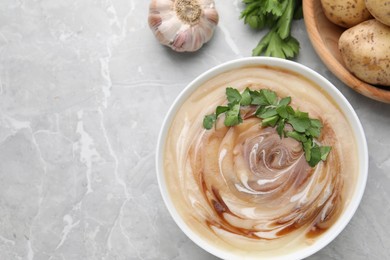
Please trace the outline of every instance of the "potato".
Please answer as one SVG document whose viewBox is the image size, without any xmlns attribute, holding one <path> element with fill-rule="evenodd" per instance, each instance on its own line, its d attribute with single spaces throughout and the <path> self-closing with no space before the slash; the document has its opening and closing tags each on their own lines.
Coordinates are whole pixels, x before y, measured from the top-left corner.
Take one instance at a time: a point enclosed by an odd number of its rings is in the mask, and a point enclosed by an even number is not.
<svg viewBox="0 0 390 260">
<path fill-rule="evenodd" d="M 390 0 L 365 0 L 366 7 L 368 10 L 372 15 L 376 19 L 386 25 L 390 26 Z"/>
<path fill-rule="evenodd" d="M 346 30 L 341 34 L 339 41 L 339 49 L 344 62 L 348 70 L 352 72 L 355 76 L 368 83 L 386 86 L 390 86 L 390 27 L 386 26 L 375 19 L 371 19 Z"/>
<path fill-rule="evenodd" d="M 332 22 L 336 24 L 345 28 L 349 28 L 369 19 L 373 17 L 367 9 L 365 5 L 365 0 L 321 0 L 321 2 L 325 16 Z"/>
</svg>

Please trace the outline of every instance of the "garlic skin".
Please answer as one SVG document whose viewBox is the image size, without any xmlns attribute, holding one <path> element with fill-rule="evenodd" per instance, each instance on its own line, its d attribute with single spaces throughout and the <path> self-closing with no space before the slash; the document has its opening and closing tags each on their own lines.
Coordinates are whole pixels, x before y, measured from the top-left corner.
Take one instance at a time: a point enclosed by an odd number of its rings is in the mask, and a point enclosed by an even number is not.
<svg viewBox="0 0 390 260">
<path fill-rule="evenodd" d="M 213 35 L 215 27 L 218 23 L 219 17 L 213 0 L 152 0 L 150 4 L 148 21 L 151 29 L 160 43 L 168 46 L 178 52 L 194 52 L 201 48 L 203 44 L 209 41 Z"/>
</svg>

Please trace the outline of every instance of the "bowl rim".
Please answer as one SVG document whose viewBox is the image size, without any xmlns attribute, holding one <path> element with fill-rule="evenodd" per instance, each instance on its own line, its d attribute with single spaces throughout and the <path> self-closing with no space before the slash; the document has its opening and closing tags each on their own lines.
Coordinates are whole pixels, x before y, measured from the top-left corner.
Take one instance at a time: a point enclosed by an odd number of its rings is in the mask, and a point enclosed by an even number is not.
<svg viewBox="0 0 390 260">
<path fill-rule="evenodd" d="M 205 82 L 223 72 L 242 67 L 253 65 L 264 65 L 286 69 L 301 75 L 314 82 L 329 95 L 330 95 L 345 115 L 354 132 L 356 144 L 358 148 L 359 168 L 359 174 L 353 195 L 346 209 L 332 227 L 311 245 L 297 250 L 282 256 L 267 258 L 268 259 L 302 259 L 314 254 L 326 246 L 336 238 L 344 229 L 350 221 L 355 213 L 360 203 L 364 193 L 366 185 L 368 172 L 368 152 L 367 143 L 363 128 L 359 119 L 355 111 L 349 102 L 337 88 L 323 76 L 311 69 L 303 65 L 293 61 L 270 57 L 247 57 L 237 59 L 223 63 L 208 70 L 201 74 L 189 83 L 180 93 L 176 98 L 170 107 L 164 119 L 158 136 L 155 159 L 156 161 L 156 173 L 160 192 L 166 207 L 174 221 L 190 240 L 211 254 L 220 258 L 229 259 L 244 258 L 235 255 L 233 251 L 228 252 L 208 243 L 200 236 L 189 228 L 176 209 L 170 197 L 165 180 L 165 175 L 163 165 L 163 158 L 166 140 L 171 125 L 174 117 L 182 105 L 195 90 Z"/>
</svg>

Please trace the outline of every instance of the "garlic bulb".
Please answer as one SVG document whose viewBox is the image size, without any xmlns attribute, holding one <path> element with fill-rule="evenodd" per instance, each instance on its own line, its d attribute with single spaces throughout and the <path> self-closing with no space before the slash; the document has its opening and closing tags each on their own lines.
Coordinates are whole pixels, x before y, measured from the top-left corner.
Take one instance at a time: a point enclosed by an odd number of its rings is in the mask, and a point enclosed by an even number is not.
<svg viewBox="0 0 390 260">
<path fill-rule="evenodd" d="M 179 52 L 192 52 L 197 50 L 202 47 L 202 45 L 210 40 L 213 34 L 219 18 L 213 0 L 154 0 L 150 3 L 148 23 L 150 27 L 161 44 L 166 45 Z"/>
</svg>

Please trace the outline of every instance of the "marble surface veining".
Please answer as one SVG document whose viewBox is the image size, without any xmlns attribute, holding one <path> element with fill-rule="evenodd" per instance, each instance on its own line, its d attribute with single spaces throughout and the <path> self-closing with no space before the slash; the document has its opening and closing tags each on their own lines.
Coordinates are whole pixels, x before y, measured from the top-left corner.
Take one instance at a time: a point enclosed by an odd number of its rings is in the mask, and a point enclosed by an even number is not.
<svg viewBox="0 0 390 260">
<path fill-rule="evenodd" d="M 199 51 L 192 54 L 175 53 L 157 42 L 147 26 L 148 0 L 0 0 L 0 259 L 42 259 L 59 260 L 82 259 L 216 259 L 188 239 L 173 222 L 162 200 L 157 184 L 154 159 L 158 133 L 166 112 L 180 91 L 196 76 L 214 66 L 233 59 L 249 56 L 262 34 L 251 30 L 238 18 L 243 7 L 240 1 L 216 1 L 220 22 L 212 40 Z M 309 259 L 390 259 L 390 105 L 373 101 L 351 90 L 334 77 L 316 55 L 308 39 L 303 21 L 294 22 L 293 33 L 301 43 L 301 53 L 297 61 L 317 71 L 333 82 L 349 100 L 359 116 L 367 136 L 370 164 L 366 192 L 357 213 L 346 228 L 332 243 Z"/>
</svg>

